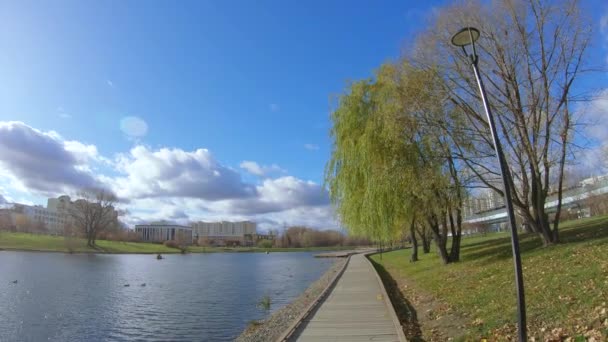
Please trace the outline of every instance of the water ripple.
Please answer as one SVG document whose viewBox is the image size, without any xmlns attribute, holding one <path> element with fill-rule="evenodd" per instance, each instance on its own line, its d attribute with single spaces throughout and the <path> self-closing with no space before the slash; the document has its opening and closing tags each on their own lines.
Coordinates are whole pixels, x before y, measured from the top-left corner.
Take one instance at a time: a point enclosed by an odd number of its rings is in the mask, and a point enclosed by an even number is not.
<svg viewBox="0 0 608 342">
<path fill-rule="evenodd" d="M 239 253 L 183 255 L 168 255 L 162 262 L 149 255 L 68 255 L 53 253 L 32 253 L 0 251 L 0 341 L 7 341 L 168 341 L 229 341 L 238 335 L 250 321 L 264 318 L 299 295 L 308 285 L 326 271 L 331 264 L 330 260 L 312 258 L 311 253 L 291 253 L 253 254 Z M 258 309 L 257 303 L 265 295 L 271 296 L 272 304 L 270 312 Z M 11 282 L 16 279 L 20 280 L 16 285 Z"/>
</svg>

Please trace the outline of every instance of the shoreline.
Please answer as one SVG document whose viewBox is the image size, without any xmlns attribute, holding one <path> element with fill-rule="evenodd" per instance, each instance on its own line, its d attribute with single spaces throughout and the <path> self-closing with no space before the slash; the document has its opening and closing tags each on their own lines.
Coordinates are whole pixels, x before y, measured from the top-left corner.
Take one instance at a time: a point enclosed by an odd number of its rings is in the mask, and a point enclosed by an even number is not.
<svg viewBox="0 0 608 342">
<path fill-rule="evenodd" d="M 249 248 L 209 247 L 209 250 L 201 251 L 187 251 L 184 253 L 178 250 L 174 251 L 136 251 L 132 252 L 126 251 L 72 251 L 52 249 L 36 249 L 22 248 L 0 247 L 0 252 L 21 252 L 44 253 L 82 254 L 99 254 L 110 255 L 114 254 L 121 255 L 125 254 L 132 255 L 140 254 L 141 255 L 168 254 L 197 254 L 220 253 L 284 253 L 307 252 L 320 252 L 344 250 L 347 248 L 352 249 L 352 247 L 342 247 L 338 246 L 335 248 L 325 248 L 321 249 L 311 248 L 277 248 L 263 249 Z"/>
<path fill-rule="evenodd" d="M 0 232 L 0 251 L 43 252 L 74 254 L 144 254 L 148 255 L 155 254 L 182 254 L 181 250 L 177 248 L 171 248 L 159 243 L 98 240 L 94 248 L 86 246 L 86 240 L 80 239 L 67 240 L 63 237 L 47 235 L 9 232 Z M 187 246 L 185 253 L 239 253 L 306 252 L 322 252 L 352 250 L 358 248 L 353 246 L 309 247 L 294 248 L 286 247 L 261 248 L 256 246 L 239 247 L 217 246 Z"/>
<path fill-rule="evenodd" d="M 337 258 L 331 266 L 320 278 L 315 281 L 296 298 L 288 304 L 275 312 L 263 321 L 252 321 L 235 340 L 238 342 L 258 342 L 275 341 L 288 333 L 299 320 L 302 313 L 307 311 L 325 292 L 334 282 L 337 278 L 337 275 L 342 272 L 348 261 L 348 258 Z"/>
</svg>

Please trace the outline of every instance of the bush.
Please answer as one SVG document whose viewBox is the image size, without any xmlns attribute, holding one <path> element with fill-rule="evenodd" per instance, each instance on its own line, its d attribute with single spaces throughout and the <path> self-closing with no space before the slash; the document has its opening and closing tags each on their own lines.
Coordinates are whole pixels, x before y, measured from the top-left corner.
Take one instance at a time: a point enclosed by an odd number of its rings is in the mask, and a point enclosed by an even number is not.
<svg viewBox="0 0 608 342">
<path fill-rule="evenodd" d="M 170 248 L 176 248 L 176 249 L 180 248 L 180 247 L 179 243 L 175 240 L 168 240 L 164 242 L 163 245 Z"/>
<path fill-rule="evenodd" d="M 257 244 L 258 247 L 260 248 L 264 248 L 269 249 L 267 248 L 272 248 L 273 244 L 274 243 L 270 240 L 260 240 Z"/>
</svg>

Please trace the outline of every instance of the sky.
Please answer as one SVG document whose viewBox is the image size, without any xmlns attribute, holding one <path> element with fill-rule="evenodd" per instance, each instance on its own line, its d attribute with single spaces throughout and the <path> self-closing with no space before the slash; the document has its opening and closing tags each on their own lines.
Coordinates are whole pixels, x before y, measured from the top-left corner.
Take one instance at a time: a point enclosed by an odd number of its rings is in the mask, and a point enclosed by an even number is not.
<svg viewBox="0 0 608 342">
<path fill-rule="evenodd" d="M 56 1 L 50 2 L 0 1 L 0 201 L 46 205 L 46 198 L 92 186 L 110 187 L 121 199 L 120 207 L 129 211 L 122 219 L 130 225 L 163 219 L 176 222 L 249 219 L 257 222 L 264 229 L 296 224 L 322 228 L 338 228 L 323 182 L 324 167 L 330 153 L 329 117 L 333 102 L 350 80 L 370 77 L 381 63 L 398 58 L 442 1 L 153 1 Z M 595 35 L 590 54 L 608 63 L 608 6 L 599 0 L 584 2 L 583 7 L 590 9 Z M 601 99 L 593 103 L 596 113 L 608 113 L 608 100 Z"/>
</svg>

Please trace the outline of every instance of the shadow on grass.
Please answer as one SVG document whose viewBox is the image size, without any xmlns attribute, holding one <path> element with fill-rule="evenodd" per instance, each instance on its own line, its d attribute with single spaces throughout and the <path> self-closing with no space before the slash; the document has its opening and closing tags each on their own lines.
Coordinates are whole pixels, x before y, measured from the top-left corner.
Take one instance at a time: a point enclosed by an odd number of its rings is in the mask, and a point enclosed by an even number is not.
<svg viewBox="0 0 608 342">
<path fill-rule="evenodd" d="M 608 237 L 608 217 L 599 217 L 578 221 L 568 222 L 567 228 L 560 229 L 560 244 L 566 244 L 577 243 L 603 239 Z M 464 261 L 475 260 L 483 260 L 488 263 L 498 260 L 512 257 L 511 246 L 511 238 L 508 236 L 467 244 L 462 246 L 462 257 Z M 521 252 L 527 252 L 542 247 L 542 241 L 535 233 L 526 233 L 524 234 L 519 234 Z"/>
<path fill-rule="evenodd" d="M 417 312 L 413 306 L 403 295 L 399 289 L 399 285 L 386 269 L 380 264 L 369 258 L 381 278 L 390 297 L 392 303 L 403 329 L 405 335 L 408 341 L 424 341 L 420 326 L 417 317 Z"/>
</svg>

